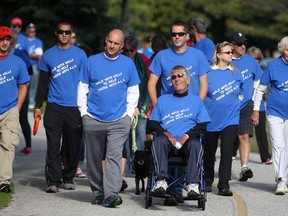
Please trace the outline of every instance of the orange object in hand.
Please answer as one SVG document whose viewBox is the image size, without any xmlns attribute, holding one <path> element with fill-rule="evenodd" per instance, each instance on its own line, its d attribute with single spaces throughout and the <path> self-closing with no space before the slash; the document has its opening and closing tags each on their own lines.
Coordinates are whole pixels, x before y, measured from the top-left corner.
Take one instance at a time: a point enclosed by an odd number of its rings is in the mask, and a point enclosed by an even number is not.
<svg viewBox="0 0 288 216">
<path fill-rule="evenodd" d="M 37 116 L 34 123 L 33 134 L 35 136 L 38 130 L 39 124 L 41 117 L 39 116 Z"/>
</svg>

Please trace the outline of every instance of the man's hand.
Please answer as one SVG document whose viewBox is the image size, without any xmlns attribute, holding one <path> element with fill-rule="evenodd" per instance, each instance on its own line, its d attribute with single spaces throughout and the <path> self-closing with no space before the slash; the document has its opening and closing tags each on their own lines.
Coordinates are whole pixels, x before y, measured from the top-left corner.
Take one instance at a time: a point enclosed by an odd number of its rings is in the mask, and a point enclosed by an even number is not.
<svg viewBox="0 0 288 216">
<path fill-rule="evenodd" d="M 175 137 L 174 137 L 169 133 L 165 131 L 164 133 L 168 138 L 170 142 L 171 142 L 174 147 L 175 147 L 177 141 Z"/>
<path fill-rule="evenodd" d="M 35 108 L 34 111 L 33 116 L 35 120 L 37 117 L 38 116 L 40 116 L 40 120 L 41 118 L 41 109 L 39 108 Z"/>
<path fill-rule="evenodd" d="M 259 111 L 254 110 L 252 114 L 251 119 L 252 121 L 254 126 L 257 126 L 259 123 Z"/>
<path fill-rule="evenodd" d="M 181 137 L 180 138 L 178 141 L 179 143 L 183 145 L 189 138 L 189 136 L 185 134 Z"/>
</svg>

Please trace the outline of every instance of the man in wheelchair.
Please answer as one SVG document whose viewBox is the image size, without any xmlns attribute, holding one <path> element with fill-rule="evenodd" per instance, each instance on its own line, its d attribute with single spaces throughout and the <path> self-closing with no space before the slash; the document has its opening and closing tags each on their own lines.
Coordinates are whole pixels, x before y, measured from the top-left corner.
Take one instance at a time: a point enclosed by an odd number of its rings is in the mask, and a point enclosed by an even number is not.
<svg viewBox="0 0 288 216">
<path fill-rule="evenodd" d="M 169 178 L 168 175 L 168 155 L 172 154 L 181 155 L 185 155 L 187 167 L 186 185 L 187 189 L 187 196 L 192 198 L 199 196 L 199 184 L 200 180 L 199 173 L 203 152 L 202 146 L 199 140 L 198 136 L 206 131 L 206 125 L 210 122 L 210 118 L 200 97 L 189 93 L 188 90 L 188 86 L 190 82 L 190 76 L 188 70 L 182 66 L 174 66 L 171 72 L 171 79 L 172 85 L 175 91 L 173 94 L 167 94 L 159 97 L 155 106 L 153 109 L 148 125 L 149 131 L 156 133 L 152 147 L 152 151 L 156 177 L 156 182 L 152 190 L 152 193 L 165 195 L 168 186 L 167 182 Z"/>
</svg>

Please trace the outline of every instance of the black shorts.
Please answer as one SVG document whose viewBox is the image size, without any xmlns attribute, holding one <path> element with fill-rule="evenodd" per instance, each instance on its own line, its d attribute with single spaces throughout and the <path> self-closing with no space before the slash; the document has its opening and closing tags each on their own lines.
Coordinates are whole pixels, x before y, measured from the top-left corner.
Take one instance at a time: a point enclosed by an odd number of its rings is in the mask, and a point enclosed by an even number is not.
<svg viewBox="0 0 288 216">
<path fill-rule="evenodd" d="M 246 106 L 240 110 L 240 117 L 239 126 L 238 135 L 249 134 L 249 137 L 253 137 L 253 124 L 251 118 L 253 111 L 253 105 L 254 103 L 251 99 Z"/>
</svg>

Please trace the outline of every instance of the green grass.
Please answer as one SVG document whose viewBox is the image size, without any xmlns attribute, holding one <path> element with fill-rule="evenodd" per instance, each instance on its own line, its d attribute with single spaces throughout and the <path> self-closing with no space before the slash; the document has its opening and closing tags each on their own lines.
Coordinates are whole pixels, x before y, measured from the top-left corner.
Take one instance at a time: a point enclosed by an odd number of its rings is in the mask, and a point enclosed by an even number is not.
<svg viewBox="0 0 288 216">
<path fill-rule="evenodd" d="M 11 183 L 12 191 L 11 193 L 0 193 L 0 210 L 8 206 L 12 198 L 12 194 L 14 193 L 14 185 L 12 184 Z"/>
</svg>

